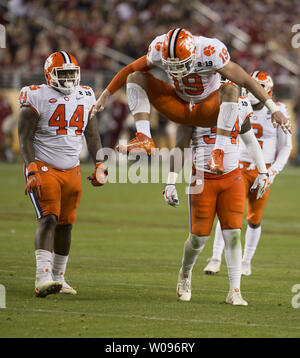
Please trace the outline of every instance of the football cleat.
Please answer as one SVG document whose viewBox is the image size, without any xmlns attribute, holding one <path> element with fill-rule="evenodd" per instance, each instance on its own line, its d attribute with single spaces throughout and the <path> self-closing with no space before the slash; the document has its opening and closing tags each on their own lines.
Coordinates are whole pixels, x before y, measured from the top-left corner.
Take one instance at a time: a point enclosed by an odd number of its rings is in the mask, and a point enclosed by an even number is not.
<svg viewBox="0 0 300 358">
<path fill-rule="evenodd" d="M 214 149 L 211 154 L 210 159 L 208 163 L 208 168 L 213 172 L 219 175 L 223 174 L 224 172 L 223 162 L 224 152 L 222 149 Z"/>
<path fill-rule="evenodd" d="M 205 268 L 203 269 L 204 273 L 208 275 L 212 275 L 216 274 L 220 271 L 221 261 L 213 258 L 209 258 L 208 260 L 209 262 Z"/>
<path fill-rule="evenodd" d="M 252 272 L 251 271 L 251 264 L 246 262 L 247 261 L 242 261 L 242 275 L 249 276 L 250 276 Z"/>
<path fill-rule="evenodd" d="M 35 284 L 35 293 L 36 297 L 45 297 L 51 294 L 55 294 L 59 292 L 60 291 L 62 287 L 62 283 L 59 281 L 55 281 L 48 275 L 44 276 L 46 277 L 41 278 L 37 278 Z"/>
<path fill-rule="evenodd" d="M 237 288 L 233 290 L 230 290 L 226 299 L 226 303 L 229 304 L 231 304 L 237 306 L 248 306 L 248 302 L 243 299 L 241 295 L 240 290 Z"/>
<path fill-rule="evenodd" d="M 183 275 L 182 273 L 182 269 L 180 269 L 178 277 L 177 290 L 176 289 L 177 295 L 179 300 L 184 301 L 190 301 L 191 297 L 191 273 L 188 275 Z"/>
<path fill-rule="evenodd" d="M 155 146 L 154 142 L 152 138 L 150 138 L 141 132 L 136 132 L 136 137 L 129 141 L 128 143 L 124 145 L 122 144 L 117 146 L 115 149 L 121 153 L 125 154 L 130 152 L 134 154 L 142 154 L 145 150 L 149 157 L 150 156 L 155 148 Z"/>
<path fill-rule="evenodd" d="M 61 282 L 62 284 L 62 286 L 59 292 L 60 293 L 75 295 L 77 294 L 77 291 L 70 286 L 65 280 L 63 275 L 55 275 L 52 277 L 56 280 Z"/>
</svg>

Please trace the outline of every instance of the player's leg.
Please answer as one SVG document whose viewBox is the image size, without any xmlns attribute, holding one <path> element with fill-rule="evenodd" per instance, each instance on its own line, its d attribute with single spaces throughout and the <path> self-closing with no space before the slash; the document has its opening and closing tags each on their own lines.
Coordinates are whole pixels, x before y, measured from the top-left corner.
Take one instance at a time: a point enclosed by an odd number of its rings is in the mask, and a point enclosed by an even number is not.
<svg viewBox="0 0 300 358">
<path fill-rule="evenodd" d="M 220 108 L 217 121 L 216 143 L 214 149 L 211 154 L 210 160 L 208 164 L 209 169 L 217 174 L 223 174 L 224 170 L 223 163 L 224 149 L 225 151 L 226 146 L 231 144 L 231 132 L 234 125 L 237 119 L 238 111 L 238 98 L 239 94 L 238 89 L 234 84 L 225 84 L 220 87 L 219 92 L 219 98 Z"/>
<path fill-rule="evenodd" d="M 126 89 L 128 101 L 128 105 L 131 112 L 135 121 L 136 128 L 137 132 L 135 138 L 125 145 L 120 145 L 116 148 L 121 152 L 125 153 L 131 151 L 138 152 L 142 151 L 139 149 L 145 150 L 150 156 L 151 150 L 155 148 L 155 146 L 151 136 L 150 125 L 150 104 L 146 90 L 147 88 L 147 80 L 146 75 L 142 72 L 138 72 L 131 73 L 127 78 L 127 82 Z"/>
<path fill-rule="evenodd" d="M 62 286 L 60 282 L 53 280 L 52 273 L 52 254 L 54 242 L 55 229 L 60 211 L 60 186 L 54 174 L 53 176 L 53 170 L 44 163 L 36 161 L 40 173 L 42 185 L 42 193 L 41 197 L 37 197 L 36 194 L 30 193 L 29 196 L 35 209 L 38 220 L 38 226 L 36 231 L 35 240 L 36 273 L 35 286 L 36 297 L 44 297 L 50 294 L 59 292 Z"/>
<path fill-rule="evenodd" d="M 200 194 L 189 194 L 190 220 L 190 233 L 184 245 L 182 264 L 179 273 L 177 287 L 177 295 L 180 300 L 187 301 L 191 300 L 191 280 L 193 268 L 199 255 L 203 249 L 211 231 L 215 214 L 215 205 L 216 199 L 214 196 L 214 192 L 210 182 L 205 181 L 203 192 Z"/>
<path fill-rule="evenodd" d="M 61 290 L 62 293 L 74 294 L 78 293 L 65 281 L 65 275 L 67 264 L 69 257 L 70 248 L 71 244 L 71 236 L 72 224 L 68 224 L 66 225 L 57 225 L 56 227 L 54 241 L 53 265 L 52 269 L 53 279 L 62 282 L 63 286 Z"/>
<path fill-rule="evenodd" d="M 35 246 L 36 268 L 35 292 L 37 297 L 44 297 L 50 294 L 59 292 L 62 286 L 60 281 L 53 278 L 52 273 L 52 255 L 55 230 L 57 219 L 55 215 L 49 214 L 39 219 L 35 237 Z"/>
<path fill-rule="evenodd" d="M 237 169 L 223 176 L 225 178 L 219 180 L 220 184 L 220 193 L 217 200 L 217 211 L 221 226 L 225 245 L 224 253 L 227 266 L 230 286 L 229 293 L 225 302 L 235 305 L 247 305 L 247 302 L 243 300 L 240 291 L 242 256 L 241 238 L 240 237 L 242 223 L 244 210 L 245 196 L 245 188 L 243 179 L 239 169 Z"/>
<path fill-rule="evenodd" d="M 62 184 L 61 195 L 61 212 L 58 220 L 58 224 L 55 231 L 54 244 L 53 267 L 53 277 L 59 280 L 62 284 L 61 293 L 74 294 L 78 293 L 66 281 L 65 276 L 71 245 L 71 237 L 72 225 L 76 219 L 76 210 L 79 205 L 82 191 L 80 168 L 79 166 L 67 171 L 59 173 Z"/>
<path fill-rule="evenodd" d="M 183 254 L 182 265 L 180 269 L 178 277 L 177 290 L 177 295 L 180 300 L 185 301 L 190 301 L 191 297 L 191 283 L 192 271 L 197 259 L 199 255 L 202 251 L 209 236 L 200 236 L 190 233 L 184 245 L 184 250 Z"/>
<path fill-rule="evenodd" d="M 139 152 L 140 147 L 150 155 L 155 146 L 151 137 L 150 126 L 150 102 L 165 118 L 178 123 L 183 123 L 183 121 L 186 116 L 186 106 L 180 98 L 176 94 L 173 88 L 167 82 L 157 79 L 149 73 L 135 72 L 128 76 L 127 81 L 127 88 L 128 104 L 135 121 L 137 132 L 136 137 L 127 144 L 118 146 L 117 149 L 122 152 L 128 152 L 130 151 Z"/>
<path fill-rule="evenodd" d="M 224 248 L 225 245 L 221 228 L 220 223 L 218 220 L 216 227 L 213 248 L 213 256 L 207 260 L 210 262 L 207 265 L 203 270 L 205 274 L 208 274 L 213 275 L 219 272 L 220 271 L 222 256 Z"/>
<path fill-rule="evenodd" d="M 247 216 L 248 224 L 246 232 L 245 239 L 244 251 L 242 261 L 242 274 L 247 276 L 251 275 L 252 271 L 251 267 L 251 263 L 259 242 L 261 235 L 261 221 L 264 209 L 267 203 L 270 191 L 270 187 L 269 187 L 262 198 L 256 200 L 256 191 L 248 194 L 248 199 Z"/>
</svg>

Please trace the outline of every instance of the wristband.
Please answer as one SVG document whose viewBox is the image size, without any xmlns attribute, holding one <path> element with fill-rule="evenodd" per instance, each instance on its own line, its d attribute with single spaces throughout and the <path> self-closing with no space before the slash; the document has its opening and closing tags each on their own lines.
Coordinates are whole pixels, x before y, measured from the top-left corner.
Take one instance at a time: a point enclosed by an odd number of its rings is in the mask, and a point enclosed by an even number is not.
<svg viewBox="0 0 300 358">
<path fill-rule="evenodd" d="M 277 105 L 275 104 L 273 100 L 269 98 L 269 100 L 268 98 L 265 102 L 265 106 L 269 109 L 272 114 L 275 112 L 279 111 L 279 109 Z"/>
<path fill-rule="evenodd" d="M 177 180 L 178 173 L 174 172 L 169 172 L 166 184 L 175 184 L 176 182 L 176 178 Z"/>
</svg>

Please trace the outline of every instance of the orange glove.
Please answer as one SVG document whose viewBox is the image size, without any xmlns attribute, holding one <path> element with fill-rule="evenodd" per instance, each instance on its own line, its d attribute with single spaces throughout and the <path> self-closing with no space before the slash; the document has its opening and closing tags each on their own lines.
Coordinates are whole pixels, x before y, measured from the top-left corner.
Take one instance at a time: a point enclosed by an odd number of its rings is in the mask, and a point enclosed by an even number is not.
<svg viewBox="0 0 300 358">
<path fill-rule="evenodd" d="M 105 184 L 107 175 L 108 175 L 108 172 L 104 164 L 105 163 L 99 162 L 96 164 L 95 170 L 88 178 L 93 186 L 101 186 Z"/>
<path fill-rule="evenodd" d="M 28 173 L 28 180 L 25 187 L 25 193 L 27 196 L 27 193 L 36 193 L 38 197 L 41 197 L 41 178 L 37 166 L 35 162 L 31 162 L 27 167 Z"/>
</svg>

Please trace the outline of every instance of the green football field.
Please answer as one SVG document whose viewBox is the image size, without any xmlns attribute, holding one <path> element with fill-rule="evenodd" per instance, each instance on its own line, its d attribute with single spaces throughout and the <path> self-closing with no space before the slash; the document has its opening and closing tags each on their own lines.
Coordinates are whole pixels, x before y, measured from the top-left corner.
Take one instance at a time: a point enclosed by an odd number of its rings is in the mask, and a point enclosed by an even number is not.
<svg viewBox="0 0 300 358">
<path fill-rule="evenodd" d="M 249 303 L 249 307 L 234 307 L 224 303 L 229 286 L 225 261 L 223 259 L 221 272 L 215 276 L 205 276 L 203 272 L 207 258 L 211 256 L 213 240 L 209 240 L 194 269 L 192 284 L 192 300 L 188 302 L 178 302 L 176 296 L 177 277 L 181 262 L 183 246 L 188 234 L 189 222 L 185 184 L 177 185 L 181 204 L 176 210 L 165 203 L 162 196 L 163 184 L 108 184 L 101 188 L 92 187 L 86 179 L 93 169 L 91 164 L 82 165 L 83 195 L 76 222 L 73 227 L 73 242 L 66 276 L 69 282 L 78 292 L 78 296 L 54 295 L 42 299 L 34 297 L 35 261 L 34 252 L 35 214 L 29 198 L 24 195 L 24 183 L 21 164 L 1 164 L 0 165 L 0 283 L 6 287 L 6 308 L 0 309 L 0 337 L 67 337 L 158 338 L 245 337 L 300 337 L 300 308 L 293 308 L 292 302 L 300 304 L 300 298 L 293 297 L 292 287 L 300 283 L 300 191 L 299 186 L 300 168 L 289 167 L 275 180 L 264 216 L 262 236 L 253 261 L 253 274 L 249 277 L 242 277 L 242 295 Z"/>
</svg>

